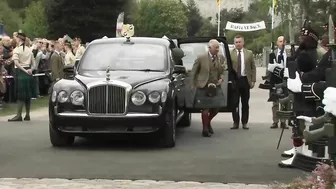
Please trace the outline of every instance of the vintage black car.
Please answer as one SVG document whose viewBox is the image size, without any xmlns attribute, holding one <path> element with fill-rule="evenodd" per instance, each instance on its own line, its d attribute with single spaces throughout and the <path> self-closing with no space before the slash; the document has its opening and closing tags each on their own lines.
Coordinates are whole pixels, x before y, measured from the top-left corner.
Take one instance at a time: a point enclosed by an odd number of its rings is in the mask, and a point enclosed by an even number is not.
<svg viewBox="0 0 336 189">
<path fill-rule="evenodd" d="M 195 60 L 198 56 L 208 51 L 208 43 L 211 39 L 215 39 L 220 42 L 220 46 L 219 53 L 225 57 L 227 65 L 227 69 L 225 77 L 226 77 L 224 81 L 221 86 L 221 89 L 223 93 L 223 98 L 224 102 L 223 102 L 219 112 L 232 112 L 233 108 L 232 104 L 230 103 L 232 98 L 234 85 L 237 78 L 237 73 L 233 70 L 232 65 L 230 54 L 230 49 L 225 37 L 217 37 L 213 38 L 209 37 L 195 37 L 193 38 L 186 38 L 178 39 L 174 40 L 177 47 L 183 50 L 185 55 L 179 63 L 179 65 L 186 67 L 187 71 L 184 88 L 182 89 L 186 94 L 184 103 L 185 105 L 185 112 L 192 113 L 196 113 L 202 111 L 195 106 L 195 96 L 191 90 L 189 73 L 191 70 Z"/>
<path fill-rule="evenodd" d="M 172 148 L 175 144 L 175 130 L 177 122 L 184 127 L 190 125 L 190 113 L 184 113 L 185 104 L 183 91 L 186 69 L 181 65 L 175 65 L 175 61 L 181 60 L 183 54 L 182 50 L 173 46 L 168 39 L 136 37 L 132 38 L 119 38 L 99 39 L 90 43 L 75 69 L 75 73 L 55 83 L 52 89 L 52 93 L 49 104 L 49 124 L 50 140 L 53 146 L 63 146 L 70 145 L 74 142 L 75 136 L 87 136 L 99 134 L 126 133 L 157 133 L 160 145 Z"/>
</svg>

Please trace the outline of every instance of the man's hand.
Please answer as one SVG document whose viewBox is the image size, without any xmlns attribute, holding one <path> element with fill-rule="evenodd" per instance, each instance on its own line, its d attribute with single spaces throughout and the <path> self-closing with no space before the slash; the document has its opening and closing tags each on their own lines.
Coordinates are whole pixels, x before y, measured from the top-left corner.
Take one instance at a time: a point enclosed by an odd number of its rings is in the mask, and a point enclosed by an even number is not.
<svg viewBox="0 0 336 189">
<path fill-rule="evenodd" d="M 223 83 L 223 79 L 219 79 L 217 85 L 221 85 Z"/>
<path fill-rule="evenodd" d="M 335 117 L 336 115 L 336 88 L 332 87 L 328 87 L 324 92 L 324 98 L 322 102 L 325 105 L 324 110 L 326 112 L 333 114 Z"/>
<path fill-rule="evenodd" d="M 268 64 L 268 71 L 272 72 L 273 74 L 274 69 L 277 67 L 282 68 L 280 69 L 284 68 L 283 63 L 277 63 L 274 59 L 274 63 L 272 64 Z"/>
<path fill-rule="evenodd" d="M 250 90 L 251 89 L 253 89 L 255 85 L 255 82 L 251 82 Z"/>
<path fill-rule="evenodd" d="M 295 93 L 300 93 L 301 91 L 302 83 L 300 79 L 300 76 L 298 72 L 296 72 L 296 78 L 294 79 L 288 78 L 287 81 L 287 85 L 288 89 Z"/>
</svg>

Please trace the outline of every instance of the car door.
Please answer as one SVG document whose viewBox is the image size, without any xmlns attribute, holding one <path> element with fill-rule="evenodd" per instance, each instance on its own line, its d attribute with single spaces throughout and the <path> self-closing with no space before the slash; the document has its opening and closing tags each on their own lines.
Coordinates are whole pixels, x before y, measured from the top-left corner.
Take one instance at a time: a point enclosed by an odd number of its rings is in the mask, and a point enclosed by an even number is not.
<svg viewBox="0 0 336 189">
<path fill-rule="evenodd" d="M 208 43 L 212 38 L 203 37 L 201 38 L 193 38 L 177 39 L 177 43 L 178 47 L 184 51 L 185 55 L 182 61 L 183 66 L 185 66 L 187 70 L 186 76 L 184 80 L 184 90 L 186 94 L 185 97 L 185 106 L 189 112 L 200 112 L 200 110 L 194 107 L 195 96 L 194 92 L 191 88 L 190 81 L 190 72 L 192 68 L 194 62 L 197 56 L 206 52 Z M 232 80 L 237 77 L 234 77 L 235 73 L 233 69 L 232 70 L 232 65 L 229 48 L 225 38 L 221 37 L 222 38 L 216 38 L 220 43 L 220 54 L 224 55 L 228 68 L 225 73 L 225 77 L 224 81 L 221 86 L 224 96 L 225 104 L 226 105 L 220 108 L 220 112 L 232 112 L 232 107 L 231 103 L 229 103 L 233 93 L 232 88 Z"/>
</svg>

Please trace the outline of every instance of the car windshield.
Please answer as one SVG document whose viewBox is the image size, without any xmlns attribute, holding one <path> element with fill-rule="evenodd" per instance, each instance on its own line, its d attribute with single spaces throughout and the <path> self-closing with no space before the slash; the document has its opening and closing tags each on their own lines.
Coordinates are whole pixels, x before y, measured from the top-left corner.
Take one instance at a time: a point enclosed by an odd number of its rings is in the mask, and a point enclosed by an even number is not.
<svg viewBox="0 0 336 189">
<path fill-rule="evenodd" d="M 119 70 L 136 71 L 145 70 L 164 71 L 166 67 L 166 51 L 164 45 L 150 44 L 120 44 L 102 43 L 100 44 L 92 44 L 89 46 L 81 60 L 79 67 L 79 72 L 84 71 L 104 71 L 108 68 L 111 70 Z"/>
<path fill-rule="evenodd" d="M 188 70 L 192 69 L 193 64 L 197 57 L 203 53 L 207 52 L 208 48 L 207 45 L 209 44 L 206 42 L 204 43 L 186 43 L 180 44 L 180 48 L 184 51 L 185 57 L 183 57 L 183 64 Z M 219 54 L 220 54 L 224 55 L 224 57 L 226 57 L 225 54 L 225 52 L 222 44 L 220 47 Z"/>
</svg>

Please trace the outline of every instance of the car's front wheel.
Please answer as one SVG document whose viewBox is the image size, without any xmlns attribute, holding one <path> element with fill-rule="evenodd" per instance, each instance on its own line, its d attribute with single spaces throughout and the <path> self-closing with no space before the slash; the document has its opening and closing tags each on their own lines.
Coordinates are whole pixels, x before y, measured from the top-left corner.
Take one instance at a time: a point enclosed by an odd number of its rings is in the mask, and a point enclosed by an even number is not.
<svg viewBox="0 0 336 189">
<path fill-rule="evenodd" d="M 163 125 L 160 131 L 160 144 L 163 148 L 164 147 L 170 148 L 175 146 L 176 136 L 176 122 L 175 103 L 173 102 L 171 102 L 170 107 L 167 107 L 167 110 L 166 110 L 162 120 L 163 124 Z"/>
<path fill-rule="evenodd" d="M 51 144 L 55 147 L 69 146 L 73 144 L 75 139 L 75 137 L 73 136 L 65 135 L 65 134 L 58 131 L 53 128 L 51 124 L 49 126 L 49 130 L 50 140 Z"/>
</svg>

